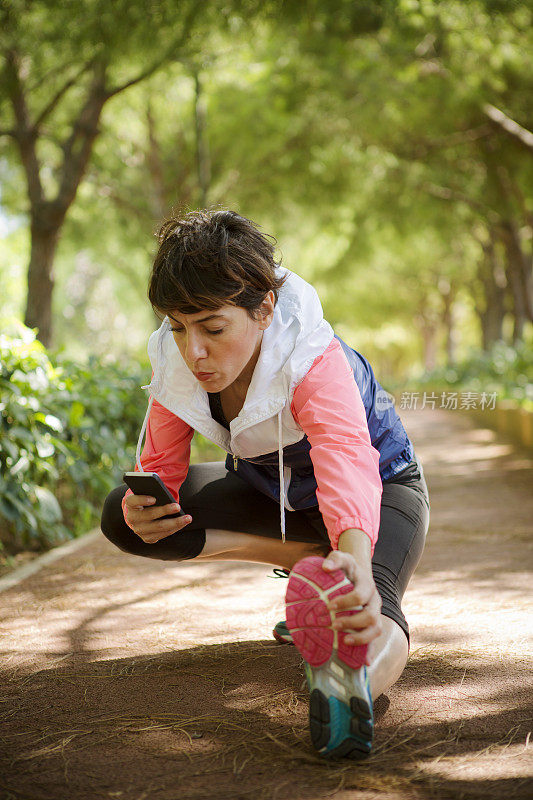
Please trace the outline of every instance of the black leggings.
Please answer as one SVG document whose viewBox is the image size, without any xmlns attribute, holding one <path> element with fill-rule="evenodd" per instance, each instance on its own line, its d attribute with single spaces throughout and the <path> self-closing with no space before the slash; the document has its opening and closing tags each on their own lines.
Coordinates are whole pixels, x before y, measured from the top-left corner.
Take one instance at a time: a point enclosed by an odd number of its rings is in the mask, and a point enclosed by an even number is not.
<svg viewBox="0 0 533 800">
<path fill-rule="evenodd" d="M 121 502 L 128 487 L 122 485 L 113 490 L 105 501 L 101 523 L 102 532 L 114 544 L 127 553 L 163 560 L 176 561 L 192 559 L 202 553 L 206 537 L 205 531 L 210 528 L 240 532 L 272 538 L 280 537 L 280 518 L 279 505 L 232 473 L 227 472 L 222 461 L 191 465 L 186 479 L 180 490 L 180 506 L 194 519 L 184 530 L 171 535 L 154 544 L 146 544 L 124 523 Z M 409 642 L 409 628 L 401 607 L 401 599 L 422 554 L 429 522 L 430 509 L 428 493 L 421 463 L 416 457 L 405 469 L 391 480 L 383 483 L 379 534 L 372 561 L 373 577 L 382 599 L 382 613 L 397 622 L 404 631 Z M 329 538 L 319 508 L 286 512 L 286 539 L 324 545 L 324 555 L 329 549 Z"/>
</svg>

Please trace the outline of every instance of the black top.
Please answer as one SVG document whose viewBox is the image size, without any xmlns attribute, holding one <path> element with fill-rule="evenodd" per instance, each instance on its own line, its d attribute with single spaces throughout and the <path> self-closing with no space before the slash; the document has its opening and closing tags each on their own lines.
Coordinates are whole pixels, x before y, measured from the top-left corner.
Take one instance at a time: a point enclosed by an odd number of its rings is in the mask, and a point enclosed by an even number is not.
<svg viewBox="0 0 533 800">
<path fill-rule="evenodd" d="M 225 417 L 223 411 L 221 402 L 220 393 L 218 392 L 216 393 L 208 393 L 208 397 L 211 414 L 214 420 L 216 421 L 228 430 L 230 430 L 230 426 Z"/>
</svg>

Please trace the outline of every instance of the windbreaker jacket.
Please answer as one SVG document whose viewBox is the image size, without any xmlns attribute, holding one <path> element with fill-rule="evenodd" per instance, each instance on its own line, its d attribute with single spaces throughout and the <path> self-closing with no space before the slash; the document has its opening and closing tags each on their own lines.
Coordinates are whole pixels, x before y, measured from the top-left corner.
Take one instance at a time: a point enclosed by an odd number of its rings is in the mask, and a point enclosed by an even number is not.
<svg viewBox="0 0 533 800">
<path fill-rule="evenodd" d="M 150 401 L 137 446 L 137 469 L 157 472 L 179 502 L 179 489 L 188 472 L 191 438 L 195 429 L 228 452 L 225 467 L 280 504 L 281 536 L 285 539 L 285 512 L 319 506 L 334 549 L 342 532 L 349 528 L 359 528 L 369 535 L 373 552 L 379 529 L 382 482 L 406 467 L 413 457 L 413 447 L 388 395 L 378 383 L 367 360 L 339 339 L 323 316 L 321 304 L 314 288 L 294 273 L 278 267 L 278 274 L 287 276 L 276 305 L 271 325 L 264 331 L 261 349 L 243 407 L 227 430 L 212 418 L 207 394 L 182 359 L 167 318 L 149 340 L 148 350 L 153 370 Z M 147 434 L 144 450 L 140 452 L 145 429 Z"/>
</svg>

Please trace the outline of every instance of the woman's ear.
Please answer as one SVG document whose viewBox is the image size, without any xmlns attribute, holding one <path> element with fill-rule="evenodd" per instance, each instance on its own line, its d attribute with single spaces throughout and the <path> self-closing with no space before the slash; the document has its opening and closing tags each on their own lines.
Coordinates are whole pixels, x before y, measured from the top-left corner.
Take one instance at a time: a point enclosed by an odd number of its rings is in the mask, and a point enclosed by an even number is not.
<svg viewBox="0 0 533 800">
<path fill-rule="evenodd" d="M 274 293 L 271 289 L 265 297 L 259 309 L 260 314 L 259 323 L 261 329 L 264 330 L 270 326 L 273 317 L 275 305 L 275 297 Z"/>
</svg>

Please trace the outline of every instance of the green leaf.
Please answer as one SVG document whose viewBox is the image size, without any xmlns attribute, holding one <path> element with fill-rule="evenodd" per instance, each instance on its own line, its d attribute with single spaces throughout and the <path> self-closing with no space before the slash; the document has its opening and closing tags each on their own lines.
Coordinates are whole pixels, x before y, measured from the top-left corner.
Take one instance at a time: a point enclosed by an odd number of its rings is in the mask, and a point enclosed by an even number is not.
<svg viewBox="0 0 533 800">
<path fill-rule="evenodd" d="M 71 407 L 69 417 L 69 425 L 72 427 L 79 427 L 83 419 L 85 408 L 83 404 L 78 401 L 74 401 Z"/>
<path fill-rule="evenodd" d="M 43 441 L 37 442 L 36 446 L 39 457 L 44 459 L 49 458 L 54 454 L 55 450 L 54 445 L 49 441 Z"/>
<path fill-rule="evenodd" d="M 16 445 L 4 436 L 2 440 L 0 440 L 0 453 L 2 449 L 14 460 L 18 458 L 19 451 Z"/>
<path fill-rule="evenodd" d="M 11 521 L 15 519 L 17 515 L 15 510 L 12 504 L 8 504 L 4 498 L 0 496 L 0 515 Z"/>
<path fill-rule="evenodd" d="M 35 493 L 39 507 L 39 515 L 46 523 L 51 524 L 58 522 L 62 519 L 62 511 L 57 499 L 51 491 L 43 487 L 35 486 Z"/>
<path fill-rule="evenodd" d="M 9 470 L 9 474 L 12 476 L 16 475 L 20 473 L 27 472 L 30 466 L 30 462 L 28 456 L 22 455 L 18 460 Z"/>
<path fill-rule="evenodd" d="M 18 439 L 24 442 L 29 444 L 33 444 L 34 440 L 33 434 L 28 430 L 18 425 L 16 426 L 12 426 L 9 430 L 9 436 L 13 439 Z"/>
<path fill-rule="evenodd" d="M 21 517 L 33 528 L 37 528 L 37 521 L 30 508 L 27 496 L 24 501 L 11 493 L 5 495 L 5 499 L 17 509 Z"/>
<path fill-rule="evenodd" d="M 44 421 L 47 426 L 53 430 L 57 432 L 63 431 L 63 424 L 59 418 L 51 414 L 47 414 Z"/>
</svg>

